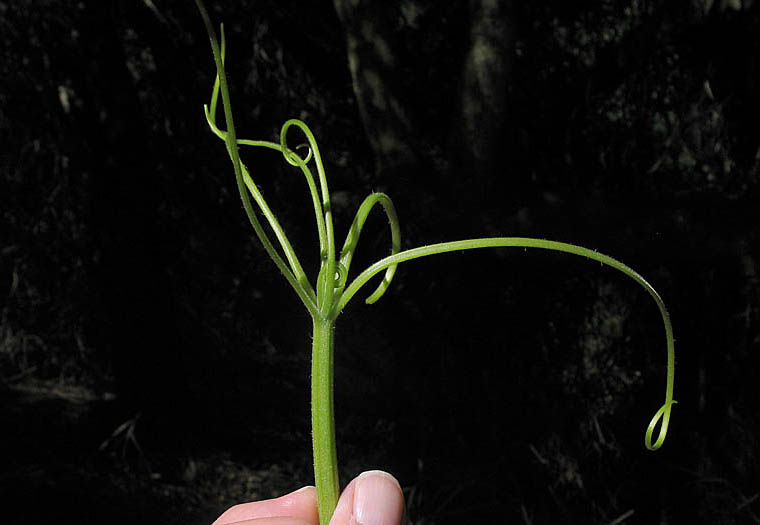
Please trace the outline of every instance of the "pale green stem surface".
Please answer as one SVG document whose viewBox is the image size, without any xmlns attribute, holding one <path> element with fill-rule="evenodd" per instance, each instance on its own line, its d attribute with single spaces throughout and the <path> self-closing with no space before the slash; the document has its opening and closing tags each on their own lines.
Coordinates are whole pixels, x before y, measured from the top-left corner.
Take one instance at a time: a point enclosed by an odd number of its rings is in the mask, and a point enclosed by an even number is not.
<svg viewBox="0 0 760 525">
<path fill-rule="evenodd" d="M 320 525 L 327 525 L 336 507 L 340 491 L 337 463 L 337 451 L 335 433 L 333 392 L 334 348 L 334 338 L 335 320 L 315 317 L 313 323 L 311 398 L 312 436 L 315 483 L 317 490 Z"/>
</svg>

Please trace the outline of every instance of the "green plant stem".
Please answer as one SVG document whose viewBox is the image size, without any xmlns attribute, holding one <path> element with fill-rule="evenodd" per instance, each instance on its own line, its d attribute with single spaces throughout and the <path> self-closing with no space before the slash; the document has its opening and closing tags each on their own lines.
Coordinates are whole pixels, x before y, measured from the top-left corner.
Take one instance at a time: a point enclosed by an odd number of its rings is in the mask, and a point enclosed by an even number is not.
<svg viewBox="0 0 760 525">
<path fill-rule="evenodd" d="M 335 319 L 313 316 L 313 339 L 311 393 L 312 433 L 314 469 L 317 492 L 320 525 L 327 525 L 336 507 L 339 495 L 339 485 L 335 433 L 333 391 L 333 356 Z"/>
<path fill-rule="evenodd" d="M 611 267 L 625 274 L 647 290 L 658 306 L 665 329 L 667 355 L 666 400 L 652 418 L 645 433 L 645 447 L 651 450 L 660 449 L 666 437 L 673 401 L 675 361 L 673 331 L 668 313 L 658 293 L 641 275 L 623 263 L 601 253 L 571 244 L 540 239 L 513 237 L 474 239 L 440 243 L 401 251 L 401 238 L 397 215 L 391 199 L 386 194 L 374 193 L 367 197 L 360 207 L 337 260 L 329 192 L 325 171 L 315 137 L 305 123 L 295 119 L 288 120 L 281 129 L 280 144 L 236 138 L 230 99 L 224 65 L 225 43 L 223 27 L 220 46 L 202 0 L 196 0 L 210 39 L 217 71 L 210 106 L 204 106 L 205 115 L 212 132 L 224 141 L 234 169 L 237 185 L 245 211 L 254 230 L 268 254 L 306 307 L 313 320 L 312 389 L 311 396 L 313 456 L 320 525 L 328 525 L 337 504 L 339 493 L 333 398 L 334 338 L 335 320 L 354 295 L 378 273 L 386 271 L 376 290 L 364 301 L 370 304 L 378 300 L 388 288 L 398 264 L 431 255 L 482 248 L 529 248 L 563 252 L 585 257 Z M 320 269 L 314 287 L 309 281 L 286 235 L 239 156 L 238 147 L 243 145 L 263 147 L 279 151 L 290 165 L 298 167 L 306 178 L 315 213 L 320 253 Z M 370 266 L 348 284 L 347 276 L 367 216 L 377 204 L 381 205 L 390 223 L 392 243 L 391 254 Z M 303 158 L 287 145 L 287 130 L 295 126 L 305 135 L 308 143 L 295 148 L 308 147 L 308 154 Z M 281 257 L 258 218 L 252 202 L 257 205 L 277 239 L 288 263 Z M 216 124 L 216 112 L 219 94 L 221 96 L 227 130 L 223 131 Z M 316 165 L 319 188 L 309 166 L 310 160 Z"/>
</svg>

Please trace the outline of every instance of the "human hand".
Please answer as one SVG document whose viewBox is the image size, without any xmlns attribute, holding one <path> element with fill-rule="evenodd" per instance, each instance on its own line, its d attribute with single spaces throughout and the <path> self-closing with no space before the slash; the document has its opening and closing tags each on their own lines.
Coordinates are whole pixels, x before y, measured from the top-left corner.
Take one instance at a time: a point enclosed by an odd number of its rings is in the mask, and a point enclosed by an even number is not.
<svg viewBox="0 0 760 525">
<path fill-rule="evenodd" d="M 349 483 L 340 496 L 336 509 L 330 521 L 330 525 L 400 525 L 404 506 L 403 495 L 398 481 L 391 475 L 382 471 L 369 471 L 361 474 Z M 315 487 L 308 486 L 278 498 L 236 505 L 226 510 L 212 525 L 319 525 Z"/>
</svg>

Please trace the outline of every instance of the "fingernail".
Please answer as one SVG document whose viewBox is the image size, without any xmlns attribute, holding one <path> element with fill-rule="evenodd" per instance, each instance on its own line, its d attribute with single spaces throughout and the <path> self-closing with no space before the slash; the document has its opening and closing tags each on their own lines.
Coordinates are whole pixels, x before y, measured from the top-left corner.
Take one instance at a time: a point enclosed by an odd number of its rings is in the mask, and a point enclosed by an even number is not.
<svg viewBox="0 0 760 525">
<path fill-rule="evenodd" d="M 403 495 L 398 481 L 388 473 L 381 471 L 369 471 L 361 474 L 356 480 L 352 521 L 358 525 L 400 525 L 403 509 Z"/>
</svg>

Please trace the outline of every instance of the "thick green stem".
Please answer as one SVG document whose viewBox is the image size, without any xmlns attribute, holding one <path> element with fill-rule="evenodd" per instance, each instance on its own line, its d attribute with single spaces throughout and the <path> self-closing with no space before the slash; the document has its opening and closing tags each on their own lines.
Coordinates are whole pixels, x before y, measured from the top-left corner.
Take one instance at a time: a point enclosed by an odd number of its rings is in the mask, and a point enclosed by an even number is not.
<svg viewBox="0 0 760 525">
<path fill-rule="evenodd" d="M 313 454 L 314 462 L 315 483 L 317 490 L 320 525 L 328 525 L 337 503 L 339 495 L 339 486 L 335 432 L 333 398 L 333 349 L 335 320 L 314 315 L 313 324 L 312 385 L 311 397 Z"/>
</svg>

